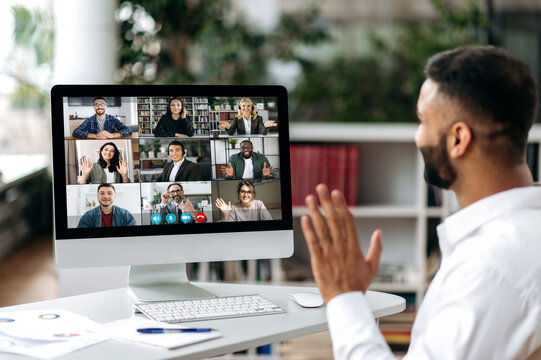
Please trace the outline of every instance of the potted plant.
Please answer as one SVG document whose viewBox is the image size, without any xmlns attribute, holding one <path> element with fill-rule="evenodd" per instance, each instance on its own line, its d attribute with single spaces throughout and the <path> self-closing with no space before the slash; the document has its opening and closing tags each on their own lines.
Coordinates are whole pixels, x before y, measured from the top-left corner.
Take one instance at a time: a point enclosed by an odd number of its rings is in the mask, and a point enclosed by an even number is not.
<svg viewBox="0 0 541 360">
<path fill-rule="evenodd" d="M 152 209 L 155 209 L 157 205 L 161 203 L 162 199 L 161 198 L 162 193 L 161 192 L 156 190 L 154 193 L 153 198 L 151 203 Z"/>
<path fill-rule="evenodd" d="M 231 144 L 232 149 L 235 149 L 235 146 L 238 141 L 239 140 L 235 138 L 231 138 L 227 141 Z"/>
<path fill-rule="evenodd" d="M 150 149 L 150 146 L 146 144 L 141 144 L 139 148 L 140 148 L 141 158 L 143 159 L 148 158 L 148 153 Z"/>
</svg>

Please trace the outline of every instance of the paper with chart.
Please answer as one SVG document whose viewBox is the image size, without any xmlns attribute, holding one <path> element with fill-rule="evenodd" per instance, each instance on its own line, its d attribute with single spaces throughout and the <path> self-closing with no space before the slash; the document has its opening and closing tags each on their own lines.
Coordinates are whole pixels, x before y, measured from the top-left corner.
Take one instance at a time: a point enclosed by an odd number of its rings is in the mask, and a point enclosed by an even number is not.
<svg viewBox="0 0 541 360">
<path fill-rule="evenodd" d="M 36 310 L 0 313 L 0 352 L 7 352 L 30 356 L 43 359 L 50 359 L 100 342 L 106 339 L 105 337 L 86 330 L 99 324 L 76 313 L 58 309 L 46 309 L 44 310 Z"/>
</svg>

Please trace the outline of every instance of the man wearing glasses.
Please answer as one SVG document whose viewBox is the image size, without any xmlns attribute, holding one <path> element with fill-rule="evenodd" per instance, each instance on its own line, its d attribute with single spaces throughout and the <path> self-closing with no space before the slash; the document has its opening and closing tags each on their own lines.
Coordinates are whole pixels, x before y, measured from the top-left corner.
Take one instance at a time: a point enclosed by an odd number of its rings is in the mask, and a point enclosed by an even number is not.
<svg viewBox="0 0 541 360">
<path fill-rule="evenodd" d="M 252 142 L 248 140 L 245 140 L 240 143 L 241 152 L 233 155 L 229 158 L 228 165 L 224 170 L 224 172 L 226 179 L 231 180 L 262 179 L 274 177 L 274 169 L 266 157 L 261 154 L 253 152 L 253 146 Z"/>
<path fill-rule="evenodd" d="M 85 139 L 109 139 L 125 137 L 131 135 L 132 131 L 116 117 L 105 113 L 107 107 L 106 100 L 102 97 L 96 97 L 93 101 L 93 106 L 96 114 L 88 118 L 79 126 L 73 131 L 73 137 Z"/>
<path fill-rule="evenodd" d="M 195 220 L 196 211 L 192 203 L 189 199 L 183 199 L 183 195 L 184 193 L 182 185 L 178 183 L 172 183 L 167 187 L 167 191 L 161 195 L 162 202 L 156 206 L 162 219 L 161 220 L 160 224 L 171 223 L 177 224 L 181 222 L 181 216 L 183 213 L 187 213 L 191 215 L 189 222 L 194 222 Z"/>
</svg>

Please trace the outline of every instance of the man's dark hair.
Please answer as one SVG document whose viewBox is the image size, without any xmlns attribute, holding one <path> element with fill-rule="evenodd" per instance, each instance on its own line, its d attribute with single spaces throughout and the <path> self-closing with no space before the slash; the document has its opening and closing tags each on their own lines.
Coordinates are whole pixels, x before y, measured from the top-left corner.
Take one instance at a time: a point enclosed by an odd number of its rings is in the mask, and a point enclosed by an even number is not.
<svg viewBox="0 0 541 360">
<path fill-rule="evenodd" d="M 490 140 L 502 135 L 506 136 L 513 145 L 513 157 L 518 160 L 523 158 L 529 130 L 533 123 L 536 111 L 537 101 L 536 87 L 535 82 L 527 65 L 509 54 L 502 49 L 489 46 L 465 46 L 437 54 L 429 59 L 424 71 L 427 78 L 439 83 L 439 92 L 459 102 L 467 112 L 475 118 L 482 125 L 495 125 L 496 130 L 489 135 Z"/>
<path fill-rule="evenodd" d="M 116 190 L 112 184 L 108 183 L 103 183 L 99 185 L 97 189 L 97 192 L 99 192 L 99 190 L 103 187 L 111 187 L 116 194 Z"/>
<path fill-rule="evenodd" d="M 253 143 L 249 140 L 243 140 L 243 142 L 242 140 L 240 144 L 245 143 L 245 142 L 250 143 L 250 146 L 251 144 L 253 148 Z"/>
<path fill-rule="evenodd" d="M 171 141 L 168 145 L 168 153 L 169 151 L 169 147 L 173 145 L 180 146 L 182 147 L 182 151 L 184 155 L 185 151 L 185 148 L 183 144 L 179 141 L 178 140 L 175 140 Z"/>
<path fill-rule="evenodd" d="M 100 99 L 104 101 L 106 103 L 107 103 L 106 99 L 103 97 L 96 97 L 93 99 L 93 103 L 94 105 L 95 101 Z"/>
<path fill-rule="evenodd" d="M 183 191 L 183 186 L 179 183 L 170 183 L 172 184 L 168 185 L 167 190 L 169 192 L 170 187 L 175 185 L 179 186 L 181 191 Z"/>
</svg>

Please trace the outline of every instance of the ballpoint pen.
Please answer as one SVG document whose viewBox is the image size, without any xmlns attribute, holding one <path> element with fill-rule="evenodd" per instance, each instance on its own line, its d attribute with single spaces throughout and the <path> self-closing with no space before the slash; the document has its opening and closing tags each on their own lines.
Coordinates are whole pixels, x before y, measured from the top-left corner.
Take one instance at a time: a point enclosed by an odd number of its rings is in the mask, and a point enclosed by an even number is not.
<svg viewBox="0 0 541 360">
<path fill-rule="evenodd" d="M 140 333 L 148 334 L 161 333 L 190 333 L 209 332 L 213 330 L 212 328 L 142 328 L 136 330 Z"/>
</svg>

